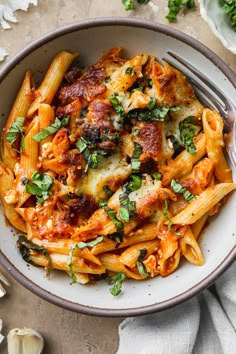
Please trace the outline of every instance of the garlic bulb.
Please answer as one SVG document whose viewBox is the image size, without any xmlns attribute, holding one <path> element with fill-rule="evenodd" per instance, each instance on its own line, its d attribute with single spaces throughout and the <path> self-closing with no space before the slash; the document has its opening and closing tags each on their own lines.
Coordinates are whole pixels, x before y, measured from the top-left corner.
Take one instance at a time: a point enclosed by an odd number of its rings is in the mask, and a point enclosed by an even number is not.
<svg viewBox="0 0 236 354">
<path fill-rule="evenodd" d="M 33 329 L 28 328 L 18 329 L 20 328 L 16 328 L 11 330 L 8 334 L 7 338 L 8 346 L 8 354 L 41 354 L 44 346 L 44 342 L 43 338 L 40 333 Z"/>
</svg>

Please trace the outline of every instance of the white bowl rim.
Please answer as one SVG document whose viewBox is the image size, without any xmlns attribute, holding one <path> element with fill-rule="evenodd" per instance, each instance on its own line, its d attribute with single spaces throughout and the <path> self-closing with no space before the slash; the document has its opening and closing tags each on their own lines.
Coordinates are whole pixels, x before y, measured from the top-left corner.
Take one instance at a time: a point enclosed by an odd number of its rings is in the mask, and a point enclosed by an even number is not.
<svg viewBox="0 0 236 354">
<path fill-rule="evenodd" d="M 156 304 L 129 309 L 119 309 L 99 308 L 82 305 L 69 301 L 49 292 L 30 280 L 13 265 L 0 250 L 0 264 L 23 286 L 45 300 L 63 308 L 88 315 L 108 317 L 122 317 L 137 316 L 161 311 L 172 307 L 189 299 L 205 289 L 211 286 L 219 277 L 236 259 L 236 245 L 218 266 L 210 274 L 188 290 L 172 298 Z M 186 34 L 168 26 L 141 19 L 121 18 L 106 18 L 92 19 L 76 22 L 63 26 L 41 36 L 29 44 L 10 59 L 0 70 L 0 84 L 9 72 L 22 60 L 32 52 L 41 46 L 63 35 L 77 31 L 95 27 L 112 26 L 128 26 L 146 29 L 162 33 L 179 40 L 194 48 L 200 52 L 213 63 L 216 67 L 220 69 L 236 89 L 236 75 L 217 55 L 204 45 L 195 39 Z"/>
</svg>

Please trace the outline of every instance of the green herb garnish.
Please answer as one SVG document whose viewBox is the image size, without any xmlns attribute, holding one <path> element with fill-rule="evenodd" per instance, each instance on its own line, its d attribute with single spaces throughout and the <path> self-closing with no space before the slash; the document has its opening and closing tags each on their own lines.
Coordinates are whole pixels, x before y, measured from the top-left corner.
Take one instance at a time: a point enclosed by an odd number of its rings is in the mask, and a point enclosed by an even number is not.
<svg viewBox="0 0 236 354">
<path fill-rule="evenodd" d="M 135 9 L 135 0 L 121 0 L 124 6 L 125 6 L 125 10 L 127 11 Z M 137 0 L 138 3 L 141 4 L 145 5 L 151 0 Z"/>
<path fill-rule="evenodd" d="M 168 4 L 169 12 L 166 17 L 166 18 L 170 23 L 175 21 L 176 19 L 177 14 L 179 13 L 181 9 L 187 7 L 185 8 L 191 9 L 195 8 L 195 4 L 194 0 L 168 0 Z"/>
<path fill-rule="evenodd" d="M 146 248 L 140 250 L 140 254 L 137 260 L 137 267 L 140 274 L 140 275 L 144 276 L 148 276 L 149 274 L 146 269 L 146 267 L 144 263 L 143 262 L 143 261 L 146 256 L 148 252 Z"/>
<path fill-rule="evenodd" d="M 129 222 L 129 220 L 136 217 L 136 212 L 135 214 L 136 206 L 136 202 L 134 201 L 130 201 L 129 198 L 129 194 L 137 190 L 141 187 L 142 183 L 141 178 L 136 175 L 132 175 L 129 177 L 129 181 L 122 186 L 122 194 L 120 194 L 119 199 L 120 203 L 119 216 L 120 219 L 126 222 Z"/>
<path fill-rule="evenodd" d="M 130 75 L 131 77 L 135 75 L 134 68 L 134 66 L 126 68 L 125 73 L 126 74 Z"/>
<path fill-rule="evenodd" d="M 69 117 L 63 118 L 61 121 L 60 119 L 56 117 L 55 120 L 55 122 L 44 129 L 34 136 L 35 137 L 31 138 L 37 142 L 39 142 L 45 139 L 49 136 L 55 133 L 61 129 L 63 127 L 67 126 L 67 125 L 69 121 Z"/>
<path fill-rule="evenodd" d="M 152 175 L 154 179 L 160 181 L 162 177 L 163 176 L 159 173 L 153 173 Z"/>
<path fill-rule="evenodd" d="M 31 259 L 30 258 L 30 250 L 38 252 L 43 255 L 47 259 L 48 263 L 47 267 L 47 275 L 49 275 L 52 268 L 52 264 L 50 256 L 46 248 L 42 246 L 39 246 L 28 240 L 25 236 L 21 235 L 18 239 L 17 242 L 17 246 L 19 249 L 23 259 L 28 263 L 35 265 Z"/>
<path fill-rule="evenodd" d="M 229 22 L 232 28 L 236 31 L 236 0 L 219 0 L 219 5 L 220 5 L 227 16 L 229 20 Z"/>
<path fill-rule="evenodd" d="M 106 206 L 105 205 L 104 209 L 106 212 L 109 218 L 113 223 L 115 225 L 118 232 L 123 232 L 124 226 L 123 222 L 121 222 L 121 221 L 117 219 L 116 214 L 117 214 L 116 211 Z"/>
<path fill-rule="evenodd" d="M 23 129 L 22 129 L 24 122 L 24 117 L 18 117 L 13 123 L 9 129 L 6 135 L 6 141 L 10 143 L 11 145 L 12 150 L 16 151 L 20 153 L 20 151 L 15 148 L 14 144 L 20 137 L 20 143 L 21 151 L 24 152 L 25 150 L 25 139 L 23 133 Z"/>
<path fill-rule="evenodd" d="M 186 149 L 190 154 L 195 155 L 196 153 L 196 147 L 193 140 L 195 136 L 198 131 L 199 130 L 197 126 L 201 125 L 200 124 L 199 120 L 195 117 L 193 116 L 189 116 L 179 123 L 180 138 L 183 144 Z"/>
<path fill-rule="evenodd" d="M 196 198 L 196 196 L 189 191 L 179 183 L 177 182 L 173 179 L 171 182 L 171 186 L 175 193 L 182 194 L 185 200 L 190 203 L 192 200 Z"/>
<path fill-rule="evenodd" d="M 141 163 L 139 159 L 141 154 L 142 154 L 142 146 L 135 142 L 134 143 L 134 151 L 131 160 L 132 173 L 139 173 L 140 171 L 140 169 Z"/>
<path fill-rule="evenodd" d="M 118 273 L 109 279 L 109 283 L 114 283 L 113 287 L 109 289 L 110 291 L 113 296 L 118 296 L 121 292 L 122 285 L 125 279 L 126 279 L 126 275 L 122 272 L 120 272 Z"/>
<path fill-rule="evenodd" d="M 47 199 L 49 198 L 49 196 L 52 192 L 51 193 L 51 188 L 54 182 L 54 180 L 49 174 L 45 173 L 40 174 L 37 170 L 32 174 L 30 183 L 29 179 L 27 183 L 25 183 L 25 188 L 26 192 L 37 197 L 37 204 L 40 205 Z"/>
<path fill-rule="evenodd" d="M 103 188 L 104 192 L 106 193 L 108 198 L 110 198 L 114 193 L 109 187 L 108 185 L 104 185 Z"/>
<path fill-rule="evenodd" d="M 102 236 L 98 236 L 97 238 L 89 242 L 80 242 L 72 245 L 70 249 L 69 255 L 67 259 L 67 264 L 69 267 L 71 276 L 72 284 L 76 283 L 77 279 L 76 276 L 73 271 L 73 266 L 72 261 L 73 253 L 76 248 L 82 249 L 86 247 L 93 247 L 104 240 L 104 237 Z"/>
</svg>

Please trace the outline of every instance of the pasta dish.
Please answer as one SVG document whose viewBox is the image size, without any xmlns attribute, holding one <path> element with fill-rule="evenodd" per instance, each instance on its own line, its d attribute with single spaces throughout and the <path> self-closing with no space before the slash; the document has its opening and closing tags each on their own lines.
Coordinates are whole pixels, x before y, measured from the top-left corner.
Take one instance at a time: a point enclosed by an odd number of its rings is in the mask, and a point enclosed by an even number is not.
<svg viewBox="0 0 236 354">
<path fill-rule="evenodd" d="M 6 218 L 19 231 L 17 246 L 24 260 L 34 265 L 44 267 L 48 273 L 53 269 L 65 271 L 71 276 L 72 283 L 78 282 L 83 284 L 106 278 L 114 285 L 110 290 L 114 296 L 120 294 L 122 282 L 127 278 L 139 280 L 157 276 L 167 276 L 178 267 L 181 257 L 198 266 L 204 265 L 204 258 L 199 245 L 198 239 L 210 216 L 214 215 L 226 201 L 229 193 L 236 189 L 230 168 L 224 155 L 223 120 L 217 112 L 203 106 L 182 73 L 165 61 L 161 63 L 153 56 L 145 53 L 125 60 L 121 55 L 121 48 L 112 48 L 101 57 L 98 62 L 84 69 L 80 68 L 76 59 L 79 53 L 60 52 L 54 58 L 40 86 L 35 88 L 31 72 L 27 72 L 3 130 L 0 169 L 0 195 Z"/>
</svg>

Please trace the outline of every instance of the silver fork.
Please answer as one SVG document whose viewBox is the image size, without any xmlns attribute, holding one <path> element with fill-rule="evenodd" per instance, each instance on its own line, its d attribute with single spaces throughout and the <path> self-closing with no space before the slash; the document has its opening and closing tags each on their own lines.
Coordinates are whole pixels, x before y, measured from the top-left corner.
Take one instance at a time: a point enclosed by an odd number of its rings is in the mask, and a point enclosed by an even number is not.
<svg viewBox="0 0 236 354">
<path fill-rule="evenodd" d="M 236 168 L 236 108 L 229 98 L 227 98 L 222 90 L 217 86 L 195 67 L 187 61 L 175 53 L 169 51 L 167 52 L 171 59 L 163 58 L 163 59 L 182 72 L 187 78 L 190 84 L 193 88 L 196 95 L 203 104 L 208 107 L 215 110 L 220 114 L 223 119 L 224 123 L 224 132 L 227 133 L 226 146 L 225 146 L 229 156 L 229 158 L 234 167 Z"/>
</svg>

